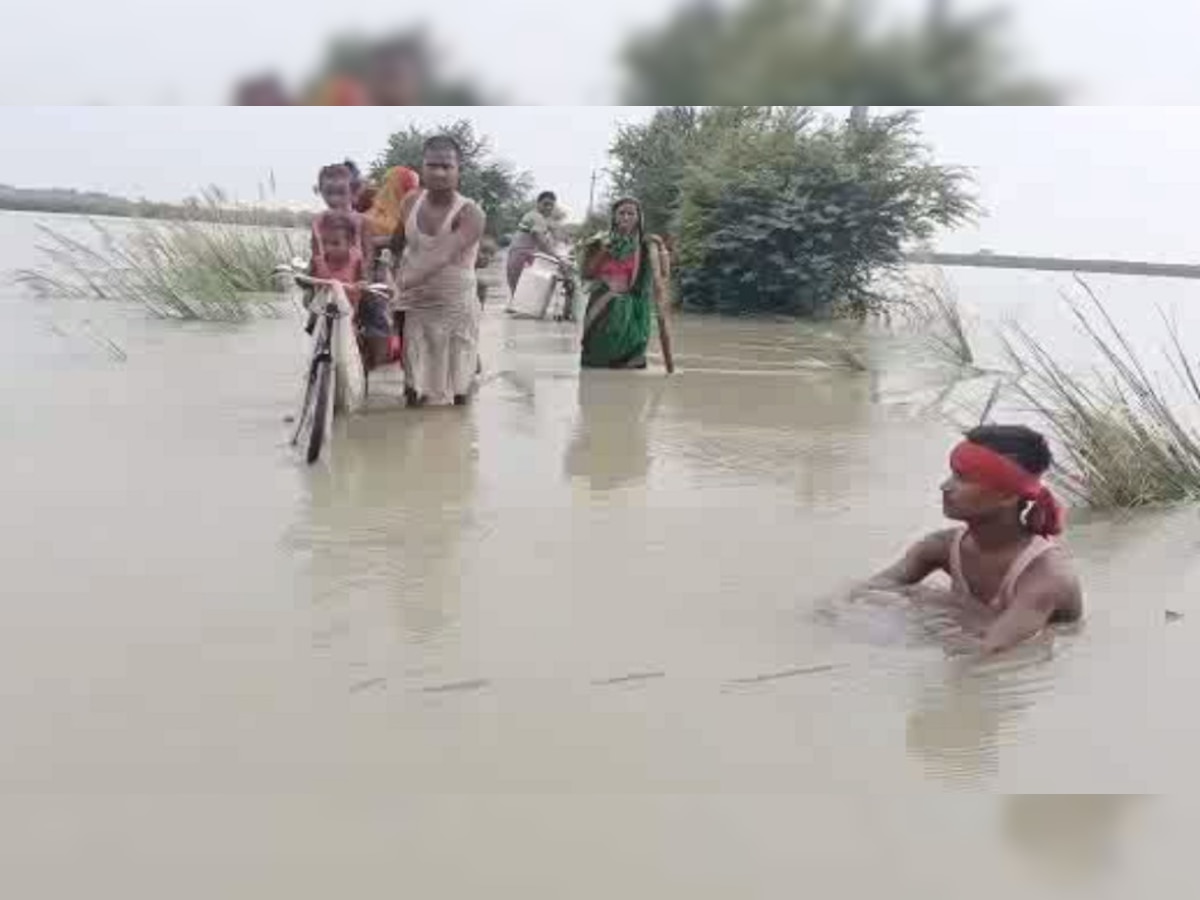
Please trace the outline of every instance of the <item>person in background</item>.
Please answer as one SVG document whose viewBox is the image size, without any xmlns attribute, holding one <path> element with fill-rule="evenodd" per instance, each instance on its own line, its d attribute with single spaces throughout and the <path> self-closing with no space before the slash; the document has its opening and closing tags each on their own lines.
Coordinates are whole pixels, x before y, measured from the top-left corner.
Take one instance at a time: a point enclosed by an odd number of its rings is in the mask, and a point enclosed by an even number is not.
<svg viewBox="0 0 1200 900">
<path fill-rule="evenodd" d="M 581 274 L 591 283 L 583 327 L 581 363 L 586 368 L 645 368 L 647 348 L 651 332 L 652 316 L 657 315 L 667 372 L 673 371 L 668 321 L 666 288 L 668 273 L 665 248 L 660 238 L 645 234 L 641 204 L 633 198 L 621 198 L 613 204 L 609 232 L 595 235 L 585 243 Z"/>
<path fill-rule="evenodd" d="M 368 213 L 374 204 L 379 190 L 371 181 L 365 181 L 355 197 L 354 206 L 355 211 L 364 214 Z"/>
<path fill-rule="evenodd" d="M 364 179 L 358 165 L 348 158 L 342 163 L 350 173 L 351 192 L 352 200 L 351 204 L 354 211 L 364 215 L 371 207 L 375 194 L 375 190 L 368 180 Z"/>
<path fill-rule="evenodd" d="M 538 195 L 535 208 L 526 213 L 520 221 L 517 232 L 509 248 L 507 262 L 507 279 L 510 293 L 515 293 L 523 270 L 532 262 L 535 253 L 542 253 L 554 257 L 562 262 L 557 249 L 555 229 L 557 225 L 555 214 L 557 206 L 557 197 L 553 191 L 544 191 Z"/>
<path fill-rule="evenodd" d="M 368 233 L 368 240 L 372 249 L 371 260 L 375 261 L 382 250 L 388 247 L 395 233 L 402 223 L 401 210 L 405 197 L 420 188 L 420 179 L 417 172 L 405 166 L 396 166 L 388 169 L 370 207 L 365 216 Z"/>
<path fill-rule="evenodd" d="M 901 560 L 866 583 L 864 591 L 899 591 L 916 585 L 938 570 L 950 575 L 954 601 L 986 624 L 972 647 L 985 655 L 1005 650 L 1043 631 L 1049 624 L 1079 621 L 1083 610 L 1081 586 L 1068 558 L 1054 538 L 1062 532 L 1064 516 L 1055 498 L 1040 479 L 1052 466 L 1052 455 L 1042 434 L 1024 426 L 993 424 L 971 429 L 950 454 L 950 476 L 941 486 L 944 515 L 965 527 L 934 532 L 914 544 Z"/>
<path fill-rule="evenodd" d="M 492 265 L 499 250 L 498 244 L 494 238 L 486 234 L 481 240 L 479 252 L 476 263 L 476 269 L 480 271 L 487 269 Z M 477 294 L 481 307 L 485 304 L 488 290 L 488 283 L 477 274 Z"/>
<path fill-rule="evenodd" d="M 423 154 L 422 190 L 407 195 L 401 205 L 401 226 L 393 237 L 392 251 L 400 260 L 397 282 L 404 319 L 404 351 L 409 400 L 413 405 L 465 405 L 479 370 L 478 346 L 480 311 L 476 287 L 476 262 L 487 219 L 479 204 L 459 194 L 461 151 L 457 142 L 447 135 L 437 135 L 426 141 Z"/>
</svg>

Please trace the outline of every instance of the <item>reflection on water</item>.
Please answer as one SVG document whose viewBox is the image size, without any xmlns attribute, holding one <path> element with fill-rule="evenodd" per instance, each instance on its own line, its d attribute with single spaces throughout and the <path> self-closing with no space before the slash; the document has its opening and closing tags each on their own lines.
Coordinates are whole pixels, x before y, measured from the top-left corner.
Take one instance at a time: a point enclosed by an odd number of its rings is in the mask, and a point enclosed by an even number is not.
<svg viewBox="0 0 1200 900">
<path fill-rule="evenodd" d="M 577 423 L 565 457 L 565 471 L 569 477 L 585 479 L 593 491 L 601 492 L 645 482 L 650 466 L 649 431 L 658 413 L 666 387 L 663 378 L 631 373 L 589 372 L 579 379 Z"/>
<path fill-rule="evenodd" d="M 473 419 L 448 410 L 425 410 L 412 414 L 395 410 L 374 412 L 337 427 L 328 459 L 313 469 L 299 473 L 307 495 L 307 514 L 290 535 L 293 547 L 308 557 L 312 601 L 325 625 L 316 626 L 320 644 L 328 646 L 335 635 L 343 642 L 377 643 L 394 630 L 398 641 L 420 643 L 436 639 L 459 615 L 461 543 L 476 527 L 472 508 L 478 446 Z M 384 634 L 353 634 L 382 627 Z"/>
<path fill-rule="evenodd" d="M 985 784 L 998 773 L 1003 745 L 1019 739 L 1018 717 L 1035 703 L 1040 695 L 1053 688 L 1053 668 L 1046 662 L 1050 655 L 1046 647 L 1036 645 L 1011 651 L 1000 658 L 984 662 L 966 660 L 946 665 L 940 677 L 927 675 L 919 684 L 907 721 L 906 736 L 909 753 L 920 761 L 928 774 L 951 785 L 972 787 Z"/>
</svg>

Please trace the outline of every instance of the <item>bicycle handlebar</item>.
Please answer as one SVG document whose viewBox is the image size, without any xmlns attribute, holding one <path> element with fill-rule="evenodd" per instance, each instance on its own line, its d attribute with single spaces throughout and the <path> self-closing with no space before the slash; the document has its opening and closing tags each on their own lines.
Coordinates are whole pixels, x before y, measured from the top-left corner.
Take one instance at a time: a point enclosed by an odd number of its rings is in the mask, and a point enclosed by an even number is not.
<svg viewBox="0 0 1200 900">
<path fill-rule="evenodd" d="M 361 282 L 350 285 L 328 279 L 320 279 L 303 273 L 299 273 L 289 268 L 279 267 L 274 271 L 279 275 L 287 275 L 295 280 L 299 284 L 313 286 L 324 286 L 331 287 L 335 285 L 340 285 L 344 288 L 351 287 L 358 287 L 374 294 L 390 295 L 392 290 L 389 285 L 380 283 L 369 283 Z"/>
</svg>

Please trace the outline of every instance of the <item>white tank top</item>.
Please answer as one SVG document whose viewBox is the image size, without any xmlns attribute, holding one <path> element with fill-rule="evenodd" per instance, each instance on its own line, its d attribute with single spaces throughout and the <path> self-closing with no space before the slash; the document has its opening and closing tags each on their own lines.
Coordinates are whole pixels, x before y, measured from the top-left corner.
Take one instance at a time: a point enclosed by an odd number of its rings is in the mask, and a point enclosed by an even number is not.
<svg viewBox="0 0 1200 900">
<path fill-rule="evenodd" d="M 464 250 L 460 255 L 418 287 L 405 292 L 399 303 L 401 308 L 432 309 L 469 303 L 473 305 L 478 303 L 476 292 L 476 263 L 480 243 L 476 242 Z M 448 242 L 454 239 L 452 228 L 455 219 L 466 205 L 473 202 L 458 193 L 437 233 L 429 236 L 418 228 L 418 216 L 426 201 L 427 193 L 422 191 L 405 221 L 405 239 L 404 264 L 412 266 L 422 266 L 429 255 L 436 252 Z"/>
<path fill-rule="evenodd" d="M 963 573 L 962 562 L 962 542 L 967 533 L 967 529 L 961 529 L 953 537 L 950 549 L 950 573 L 954 591 L 964 597 L 972 598 L 997 611 L 1005 610 L 1011 603 L 1017 581 L 1033 562 L 1056 545 L 1053 541 L 1038 535 L 1033 536 L 1026 548 L 1015 558 L 1005 575 L 995 596 L 991 598 L 983 598 L 975 597 Z"/>
</svg>

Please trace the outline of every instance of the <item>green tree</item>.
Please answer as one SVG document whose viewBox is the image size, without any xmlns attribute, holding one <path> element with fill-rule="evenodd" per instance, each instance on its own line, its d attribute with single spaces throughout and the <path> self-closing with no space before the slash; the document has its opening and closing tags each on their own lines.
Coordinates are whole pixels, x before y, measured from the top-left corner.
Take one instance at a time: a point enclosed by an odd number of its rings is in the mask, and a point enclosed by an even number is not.
<svg viewBox="0 0 1200 900">
<path fill-rule="evenodd" d="M 665 235 L 675 232 L 685 174 L 687 167 L 727 141 L 736 138 L 745 129 L 760 131 L 771 125 L 780 108 L 768 106 L 720 106 L 701 109 L 690 105 L 659 108 L 649 122 L 620 127 L 610 150 L 613 163 L 613 185 L 616 196 L 634 196 L 643 203 L 648 230 Z M 809 121 L 813 114 L 803 108 L 790 108 L 783 118 Z"/>
<path fill-rule="evenodd" d="M 904 106 L 921 105 L 1045 104 L 1059 101 L 1057 88 L 1022 72 L 1008 48 L 1005 15 L 997 11 L 970 15 L 951 12 L 949 0 L 931 0 L 929 14 L 883 29 L 868 18 L 869 5 L 816 0 L 745 0 L 735 8 L 720 7 L 714 0 L 696 0 L 681 8 L 663 27 L 634 36 L 623 51 L 626 82 L 623 102 L 631 104 L 696 103 L 729 104 L 749 101 L 835 105 L 871 104 Z"/>
<path fill-rule="evenodd" d="M 479 202 L 487 215 L 488 234 L 499 238 L 512 233 L 530 201 L 533 179 L 529 173 L 517 170 L 511 163 L 494 157 L 487 139 L 477 134 L 470 120 L 461 119 L 443 128 L 425 129 L 413 125 L 390 136 L 386 147 L 372 164 L 371 176 L 378 179 L 390 167 L 403 164 L 420 172 L 423 159 L 423 147 L 426 140 L 435 134 L 447 134 L 457 141 L 462 151 L 460 190 L 463 194 Z"/>
<path fill-rule="evenodd" d="M 857 126 L 820 117 L 799 107 L 740 108 L 704 112 L 680 181 L 675 221 L 679 240 L 679 276 L 683 303 L 701 311 L 803 315 L 839 313 L 862 315 L 887 308 L 874 286 L 879 273 L 902 264 L 904 247 L 971 218 L 977 210 L 966 171 L 935 163 L 920 137 L 914 112 L 877 117 Z"/>
<path fill-rule="evenodd" d="M 658 109 L 649 123 L 621 126 L 609 153 L 616 164 L 613 173 L 613 188 L 616 196 L 632 196 L 640 200 L 644 207 L 647 227 L 653 232 L 664 233 L 670 229 L 671 219 L 677 206 L 684 168 L 699 127 L 700 115 L 695 107 L 677 106 Z"/>
</svg>

